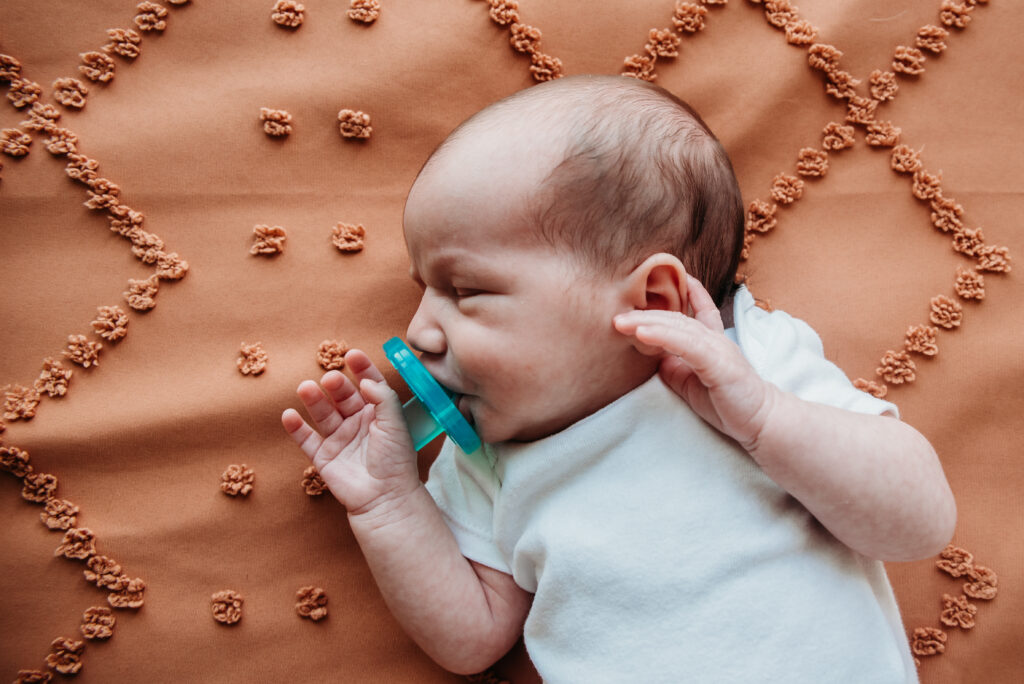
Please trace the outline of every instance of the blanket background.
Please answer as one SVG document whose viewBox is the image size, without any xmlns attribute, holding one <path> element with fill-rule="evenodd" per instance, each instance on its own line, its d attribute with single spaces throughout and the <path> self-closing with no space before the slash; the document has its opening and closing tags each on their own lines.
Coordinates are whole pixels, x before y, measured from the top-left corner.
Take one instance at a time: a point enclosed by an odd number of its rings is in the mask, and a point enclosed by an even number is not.
<svg viewBox="0 0 1024 684">
<path fill-rule="evenodd" d="M 419 295 L 408 273 L 400 225 L 404 195 L 426 156 L 459 121 L 495 100 L 533 84 L 527 57 L 514 51 L 482 0 L 382 0 L 381 18 L 369 27 L 350 21 L 343 0 L 306 0 L 305 23 L 291 31 L 271 22 L 272 0 L 199 0 L 170 8 L 164 33 L 145 33 L 135 62 L 119 60 L 110 84 L 93 84 L 82 111 L 63 109 L 60 124 L 76 133 L 80 152 L 99 161 L 100 174 L 121 186 L 120 201 L 145 214 L 145 226 L 191 265 L 184 280 L 161 281 L 155 309 L 139 314 L 124 303 L 127 281 L 153 274 L 109 228 L 106 213 L 85 208 L 85 186 L 70 180 L 38 134 L 26 158 L 3 156 L 0 187 L 0 384 L 32 385 L 46 356 L 59 357 L 69 334 L 90 335 L 97 306 L 119 305 L 129 314 L 128 337 L 103 347 L 98 368 L 74 368 L 67 397 L 43 400 L 33 420 L 7 421 L 4 443 L 29 451 L 34 468 L 59 478 L 58 496 L 79 505 L 78 525 L 95 531 L 97 548 L 147 584 L 143 608 L 118 611 L 114 638 L 86 646 L 79 681 L 462 681 L 438 669 L 405 637 L 382 603 L 336 501 L 306 495 L 299 484 L 306 462 L 277 422 L 301 379 L 319 376 L 316 349 L 324 339 L 343 339 L 383 360 L 380 343 L 404 331 Z M 938 334 L 936 358 L 915 355 L 917 381 L 890 389 L 888 396 L 935 445 L 957 497 L 960 516 L 954 541 L 999 575 L 999 596 L 979 604 L 974 629 L 948 627 L 945 654 L 921 658 L 923 682 L 1010 681 L 1022 666 L 1022 528 L 1024 368 L 1020 340 L 1024 319 L 1018 273 L 986 273 L 984 301 L 963 301 L 963 325 Z M 955 268 L 975 265 L 930 224 L 928 205 L 912 196 L 910 179 L 890 170 L 889 149 L 866 146 L 861 126 L 854 148 L 831 154 L 827 176 L 806 181 L 803 199 L 778 211 L 778 227 L 755 240 L 745 269 L 754 295 L 810 322 L 823 338 L 827 355 L 854 377 L 872 378 L 884 352 L 901 349 L 907 326 L 928 323 L 930 298 L 954 295 Z M 921 76 L 900 78 L 896 99 L 879 107 L 932 172 L 942 171 L 942 193 L 963 204 L 967 227 L 983 227 L 986 242 L 1021 254 L 1024 163 L 1020 3 L 995 0 L 976 6 L 965 29 L 951 28 L 944 54 L 929 57 Z M 730 151 L 747 202 L 767 198 L 775 175 L 794 172 L 799 149 L 820 146 L 823 127 L 845 116 L 845 104 L 825 93 L 823 74 L 808 66 L 806 48 L 789 45 L 758 4 L 735 0 L 709 9 L 706 30 L 683 38 L 679 57 L 656 61 L 657 82 L 693 104 Z M 22 500 L 19 480 L 5 474 L 0 480 L 0 675 L 11 681 L 20 669 L 41 668 L 54 637 L 78 637 L 82 611 L 105 602 L 106 593 L 82 579 L 83 562 L 53 556 L 61 536 L 39 523 L 40 506 Z M 25 77 L 42 84 L 47 103 L 56 78 L 78 76 L 79 54 L 103 47 L 107 28 L 134 28 L 135 4 L 125 0 L 5 0 L 0 6 L 0 51 L 21 60 Z M 566 73 L 620 73 L 625 56 L 642 52 L 650 28 L 671 28 L 672 0 L 521 1 L 521 20 L 543 30 L 542 51 L 561 59 Z M 889 70 L 896 45 L 911 45 L 919 26 L 939 23 L 940 0 L 801 0 L 800 16 L 818 28 L 817 40 L 842 49 L 841 67 L 865 82 L 873 69 Z M 960 595 L 962 586 L 929 560 L 888 566 L 907 627 L 939 627 L 942 594 Z M 210 595 L 231 588 L 245 596 L 242 622 L 228 628 L 210 618 Z M 330 616 L 317 624 L 295 615 L 295 592 L 305 584 L 324 587 Z M 255 224 L 283 225 L 288 235 L 283 254 L 270 258 L 249 255 Z M 342 139 L 335 118 L 343 107 L 370 113 L 374 132 L 365 142 Z M 232 499 L 218 490 L 222 471 L 243 462 L 257 474 L 251 495 Z M 265 374 L 245 377 L 235 368 L 240 342 L 262 342 L 270 358 Z M 330 244 L 331 229 L 338 221 L 366 226 L 366 248 L 342 255 Z M 295 121 L 290 137 L 272 140 L 260 129 L 260 107 L 286 109 Z M 535 680 L 519 649 L 495 668 L 515 683 Z M 0 128 L 16 128 L 26 114 L 0 101 Z"/>
</svg>

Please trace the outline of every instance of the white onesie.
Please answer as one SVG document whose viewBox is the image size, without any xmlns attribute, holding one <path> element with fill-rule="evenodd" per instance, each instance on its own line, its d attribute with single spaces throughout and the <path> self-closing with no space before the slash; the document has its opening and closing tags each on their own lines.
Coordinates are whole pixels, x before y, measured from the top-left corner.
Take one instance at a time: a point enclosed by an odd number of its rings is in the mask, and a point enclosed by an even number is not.
<svg viewBox="0 0 1024 684">
<path fill-rule="evenodd" d="M 523 632 L 528 653 L 546 683 L 807 682 L 917 682 L 917 677 L 891 588 L 881 563 L 867 559 L 835 540 L 806 509 L 771 480 L 738 445 L 703 422 L 656 376 L 636 389 L 561 432 L 535 442 L 491 444 L 470 458 L 447 441 L 430 472 L 427 488 L 437 502 L 466 557 L 512 575 L 518 586 L 536 595 Z M 823 357 L 820 340 L 810 327 L 784 313 L 760 311 L 744 287 L 734 301 L 734 327 L 727 331 L 762 377 L 805 399 L 867 413 L 897 413 L 894 406 L 855 389 L 842 372 Z"/>
</svg>

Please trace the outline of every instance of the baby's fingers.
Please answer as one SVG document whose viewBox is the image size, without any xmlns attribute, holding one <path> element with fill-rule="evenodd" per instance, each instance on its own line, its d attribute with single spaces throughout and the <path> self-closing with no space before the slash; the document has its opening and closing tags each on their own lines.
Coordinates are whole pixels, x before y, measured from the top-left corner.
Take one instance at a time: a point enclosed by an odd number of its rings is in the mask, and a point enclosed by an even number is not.
<svg viewBox="0 0 1024 684">
<path fill-rule="evenodd" d="M 347 418 L 359 412 L 365 404 L 365 402 L 354 384 L 343 374 L 335 369 L 327 372 L 321 379 L 321 386 L 330 398 L 343 418 Z"/>
<path fill-rule="evenodd" d="M 322 437 L 306 423 L 298 412 L 290 408 L 284 411 L 281 417 L 281 421 L 284 428 L 305 454 L 312 460 L 323 441 Z"/>
<path fill-rule="evenodd" d="M 412 446 L 407 427 L 402 411 L 402 404 L 394 390 L 389 386 L 384 377 L 364 352 L 354 349 L 348 352 L 345 357 L 346 364 L 355 377 L 358 384 L 359 393 L 366 402 L 373 405 L 377 426 L 393 442 L 412 451 Z"/>
<path fill-rule="evenodd" d="M 644 322 L 635 327 L 633 334 L 642 343 L 660 348 L 680 358 L 683 364 L 699 378 L 702 384 L 708 387 L 720 386 L 732 380 L 737 369 L 736 364 L 742 360 L 738 358 L 738 349 L 724 334 L 714 332 L 695 320 L 688 318 L 682 318 L 667 324 L 662 321 Z"/>
<path fill-rule="evenodd" d="M 720 311 L 707 291 L 699 280 L 691 275 L 687 274 L 687 285 L 689 302 L 694 314 L 694 318 L 710 329 L 717 332 L 724 332 L 724 325 Z"/>
<path fill-rule="evenodd" d="M 637 331 L 644 327 L 646 338 L 640 341 L 660 348 L 674 354 L 680 353 L 673 347 L 680 347 L 679 342 L 672 347 L 662 343 L 680 339 L 684 336 L 678 334 L 672 335 L 673 331 L 683 331 L 695 326 L 699 328 L 702 325 L 678 312 L 658 310 L 635 310 L 614 317 L 613 324 L 620 333 L 638 338 Z"/>
<path fill-rule="evenodd" d="M 660 348 L 687 361 L 688 365 L 692 366 L 697 362 L 708 357 L 711 353 L 708 342 L 699 324 L 691 319 L 684 319 L 680 322 L 673 321 L 670 325 L 660 321 L 652 322 L 643 322 L 635 327 L 633 334 L 640 342 Z"/>
<path fill-rule="evenodd" d="M 385 379 L 382 373 L 376 367 L 365 353 L 358 349 L 353 349 L 346 353 L 345 358 L 346 365 L 356 378 L 356 385 L 360 384 L 362 380 L 367 379 L 373 382 L 383 382 Z"/>
<path fill-rule="evenodd" d="M 305 380 L 298 386 L 296 393 L 312 419 L 318 430 L 323 434 L 327 435 L 335 431 L 342 423 L 343 419 L 334 403 L 321 389 L 316 383 L 310 380 Z"/>
</svg>

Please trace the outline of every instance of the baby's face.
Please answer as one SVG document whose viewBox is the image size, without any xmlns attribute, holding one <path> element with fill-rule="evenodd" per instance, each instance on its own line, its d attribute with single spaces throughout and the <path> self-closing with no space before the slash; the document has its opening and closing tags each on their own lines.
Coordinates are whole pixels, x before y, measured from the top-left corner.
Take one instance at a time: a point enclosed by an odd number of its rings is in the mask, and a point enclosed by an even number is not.
<svg viewBox="0 0 1024 684">
<path fill-rule="evenodd" d="M 628 309 L 622 286 L 610 279 L 584 275 L 571 256 L 544 243 L 527 221 L 514 176 L 524 167 L 504 166 L 501 182 L 485 159 L 482 165 L 464 161 L 424 172 L 410 193 L 405 212 L 405 235 L 412 264 L 411 276 L 423 289 L 422 299 L 406 334 L 411 345 L 422 353 L 422 362 L 438 381 L 458 395 L 456 402 L 461 412 L 472 420 L 483 441 L 531 440 L 552 434 L 593 412 L 638 384 L 636 359 L 628 340 L 614 331 L 611 317 Z"/>
</svg>

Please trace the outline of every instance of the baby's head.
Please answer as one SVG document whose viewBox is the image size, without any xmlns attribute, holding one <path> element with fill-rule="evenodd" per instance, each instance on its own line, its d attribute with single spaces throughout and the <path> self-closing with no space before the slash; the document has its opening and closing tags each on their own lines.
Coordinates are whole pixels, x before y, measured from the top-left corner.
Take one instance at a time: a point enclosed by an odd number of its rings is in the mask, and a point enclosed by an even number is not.
<svg viewBox="0 0 1024 684">
<path fill-rule="evenodd" d="M 654 373 L 658 361 L 612 328 L 612 316 L 638 307 L 687 311 L 685 273 L 698 277 L 719 304 L 730 292 L 743 241 L 743 210 L 737 183 L 725 151 L 697 115 L 684 103 L 656 86 L 624 77 L 587 76 L 555 80 L 517 93 L 479 112 L 457 128 L 426 162 L 410 192 L 404 218 L 413 276 L 424 287 L 424 296 L 407 335 L 437 379 L 462 396 L 459 408 L 472 417 L 485 441 L 537 439 L 562 429 L 632 389 Z"/>
</svg>

